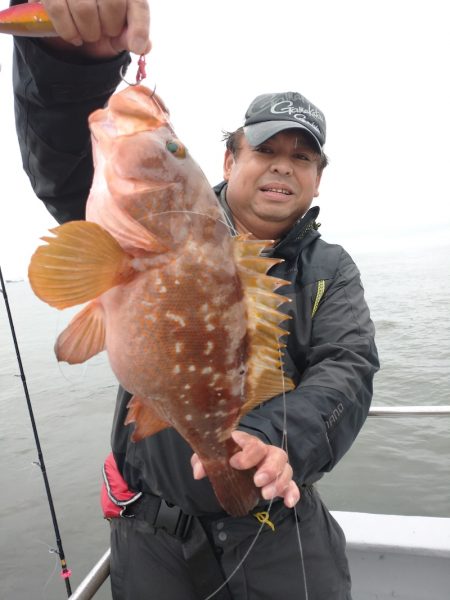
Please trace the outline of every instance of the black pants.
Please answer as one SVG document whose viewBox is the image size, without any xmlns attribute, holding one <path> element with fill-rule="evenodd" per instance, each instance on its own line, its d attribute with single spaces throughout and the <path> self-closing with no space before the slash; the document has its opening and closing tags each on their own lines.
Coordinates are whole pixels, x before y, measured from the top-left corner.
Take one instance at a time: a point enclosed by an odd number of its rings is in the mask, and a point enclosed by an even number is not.
<svg viewBox="0 0 450 600">
<path fill-rule="evenodd" d="M 302 489 L 302 498 L 297 508 L 302 555 L 294 512 L 285 508 L 280 501 L 273 507 L 269 518 L 275 529 L 266 524 L 244 561 L 226 585 L 231 600 L 334 600 L 351 600 L 349 571 L 345 551 L 345 539 L 342 531 L 323 504 L 316 490 L 312 488 Z M 160 529 L 155 529 L 141 519 L 113 519 L 111 527 L 111 586 L 114 600 L 204 600 L 208 594 L 199 595 L 196 581 L 186 557 L 186 543 Z M 229 577 L 246 554 L 260 526 L 256 517 L 237 518 L 226 517 L 218 520 L 201 520 L 211 541 L 214 554 L 224 577 Z M 200 520 L 195 519 L 192 530 L 194 537 L 201 526 Z M 207 560 L 202 575 L 207 579 L 211 564 Z M 217 587 L 215 580 L 211 592 Z"/>
</svg>

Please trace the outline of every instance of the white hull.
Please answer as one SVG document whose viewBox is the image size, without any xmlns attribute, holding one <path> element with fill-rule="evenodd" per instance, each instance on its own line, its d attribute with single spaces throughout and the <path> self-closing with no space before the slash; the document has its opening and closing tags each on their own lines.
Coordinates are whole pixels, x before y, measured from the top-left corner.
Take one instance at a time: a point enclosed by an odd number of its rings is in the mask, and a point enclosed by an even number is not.
<svg viewBox="0 0 450 600">
<path fill-rule="evenodd" d="M 353 600 L 445 600 L 450 600 L 450 518 L 423 517 L 341 512 L 333 511 L 333 515 L 344 530 L 347 540 L 347 548 L 353 585 L 352 592 Z"/>
</svg>

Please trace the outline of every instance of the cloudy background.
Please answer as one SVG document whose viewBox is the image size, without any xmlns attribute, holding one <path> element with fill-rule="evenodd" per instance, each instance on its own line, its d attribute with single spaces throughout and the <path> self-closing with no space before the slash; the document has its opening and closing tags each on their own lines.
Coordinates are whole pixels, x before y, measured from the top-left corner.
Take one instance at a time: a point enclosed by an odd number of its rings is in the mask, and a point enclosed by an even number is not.
<svg viewBox="0 0 450 600">
<path fill-rule="evenodd" d="M 443 251 L 450 240 L 450 204 L 448 177 L 450 118 L 448 22 L 444 1 L 388 1 L 318 0 L 314 2 L 251 0 L 231 0 L 221 3 L 199 0 L 194 2 L 153 0 L 151 4 L 153 50 L 148 60 L 148 85 L 155 86 L 171 110 L 173 125 L 213 184 L 221 179 L 223 148 L 220 131 L 240 127 L 247 105 L 259 93 L 291 90 L 301 92 L 325 112 L 329 129 L 326 149 L 331 161 L 323 177 L 320 198 L 322 231 L 325 240 L 342 244 L 356 257 L 365 252 L 426 247 Z M 0 263 L 5 277 L 13 279 L 26 276 L 27 263 L 40 237 L 54 223 L 34 195 L 22 170 L 14 129 L 11 75 L 11 37 L 0 36 L 0 178 Z"/>
</svg>

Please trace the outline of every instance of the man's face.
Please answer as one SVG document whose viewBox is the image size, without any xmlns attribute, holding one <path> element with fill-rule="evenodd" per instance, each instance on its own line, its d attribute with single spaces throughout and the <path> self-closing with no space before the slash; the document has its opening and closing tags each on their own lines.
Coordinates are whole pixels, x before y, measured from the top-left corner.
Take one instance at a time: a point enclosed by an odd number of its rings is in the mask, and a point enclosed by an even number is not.
<svg viewBox="0 0 450 600">
<path fill-rule="evenodd" d="M 304 215 L 319 192 L 320 177 L 318 169 L 320 157 L 309 141 L 308 134 L 293 129 L 280 132 L 257 147 L 250 146 L 243 135 L 240 141 L 238 154 L 235 158 L 229 150 L 225 153 L 224 178 L 228 183 L 227 200 L 240 230 L 246 230 L 263 239 L 276 239 L 289 230 L 298 218 Z"/>
</svg>

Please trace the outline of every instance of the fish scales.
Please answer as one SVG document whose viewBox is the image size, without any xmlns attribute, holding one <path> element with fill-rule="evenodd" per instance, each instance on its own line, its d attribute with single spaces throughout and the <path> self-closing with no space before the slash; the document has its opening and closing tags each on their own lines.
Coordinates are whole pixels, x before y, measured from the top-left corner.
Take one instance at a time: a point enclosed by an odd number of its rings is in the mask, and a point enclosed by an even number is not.
<svg viewBox="0 0 450 600">
<path fill-rule="evenodd" d="M 220 504 L 232 515 L 244 515 L 261 499 L 253 481 L 253 470 L 241 471 L 230 468 L 229 459 L 239 449 L 230 436 L 244 414 L 263 401 L 293 385 L 290 381 L 283 382 L 278 357 L 281 345 L 279 323 L 287 317 L 276 310 L 285 299 L 272 290 L 284 283 L 264 274 L 277 261 L 258 257 L 265 243 L 231 239 L 221 208 L 204 174 L 176 136 L 163 101 L 143 86 L 134 86 L 112 96 L 107 107 L 90 115 L 95 171 L 86 211 L 87 222 L 70 222 L 52 230 L 54 237 L 43 237 L 47 244 L 38 248 L 32 258 L 29 271 L 30 282 L 36 294 L 57 309 L 90 301 L 59 336 L 55 348 L 58 359 L 77 364 L 106 349 L 113 371 L 124 388 L 133 394 L 126 423 L 134 423 L 134 441 L 171 426 L 175 429 L 201 458 Z"/>
</svg>

